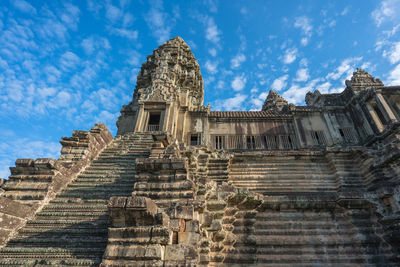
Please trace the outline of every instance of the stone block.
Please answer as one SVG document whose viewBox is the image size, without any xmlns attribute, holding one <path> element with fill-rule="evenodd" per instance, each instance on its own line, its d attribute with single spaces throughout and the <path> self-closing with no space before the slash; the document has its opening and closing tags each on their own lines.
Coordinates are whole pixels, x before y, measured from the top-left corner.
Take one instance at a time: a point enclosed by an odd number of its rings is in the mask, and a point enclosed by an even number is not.
<svg viewBox="0 0 400 267">
<path fill-rule="evenodd" d="M 218 231 L 222 229 L 222 224 L 221 220 L 213 220 L 208 230 L 211 231 Z"/>
<path fill-rule="evenodd" d="M 192 206 L 177 206 L 175 209 L 175 218 L 181 218 L 187 220 L 191 220 L 193 219 L 194 207 Z"/>
<path fill-rule="evenodd" d="M 191 232 L 179 232 L 178 235 L 178 243 L 181 244 L 193 245 L 194 246 L 198 244 L 200 237 L 201 236 L 197 233 Z"/>
<path fill-rule="evenodd" d="M 184 231 L 189 232 L 194 232 L 198 233 L 199 231 L 199 221 L 197 220 L 190 220 L 186 222 L 186 230 Z"/>
<path fill-rule="evenodd" d="M 213 200 L 215 201 L 208 201 L 206 205 L 208 211 L 219 211 L 224 209 L 227 205 L 228 204 L 224 201 L 219 201 Z"/>
<path fill-rule="evenodd" d="M 167 245 L 165 250 L 164 259 L 165 260 L 173 260 L 182 261 L 190 259 L 195 259 L 198 257 L 197 250 L 192 246 L 181 244 L 174 244 L 172 245 Z"/>
<path fill-rule="evenodd" d="M 32 159 L 17 159 L 15 163 L 16 167 L 33 167 L 34 163 L 34 160 Z"/>
</svg>

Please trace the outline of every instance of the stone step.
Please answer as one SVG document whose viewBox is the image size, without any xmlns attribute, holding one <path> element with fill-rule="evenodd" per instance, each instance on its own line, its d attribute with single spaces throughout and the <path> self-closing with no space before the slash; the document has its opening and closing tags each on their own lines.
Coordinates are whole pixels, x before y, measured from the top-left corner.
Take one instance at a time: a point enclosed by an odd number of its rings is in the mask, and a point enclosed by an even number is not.
<svg viewBox="0 0 400 267">
<path fill-rule="evenodd" d="M 141 191 L 135 190 L 133 193 L 137 196 L 147 197 L 155 200 L 158 199 L 180 199 L 193 198 L 194 192 L 191 190 L 185 190 L 178 192 L 165 192 L 167 191 L 161 192 L 145 191 L 139 190 Z"/>
<path fill-rule="evenodd" d="M 135 191 L 149 191 L 147 190 L 154 191 L 175 191 L 190 190 L 194 188 L 194 185 L 192 181 L 188 180 L 184 181 L 179 181 L 167 183 L 163 182 L 156 183 L 148 182 L 136 182 L 134 188 Z"/>
<path fill-rule="evenodd" d="M 82 236 L 89 236 L 87 237 L 96 236 L 107 236 L 108 231 L 107 228 L 100 229 L 92 228 L 79 228 L 75 229 L 75 228 L 52 229 L 51 230 L 42 228 L 38 229 L 26 228 L 22 228 L 19 232 L 18 238 L 33 238 L 42 239 L 51 237 L 54 238 L 58 237 L 61 238 L 72 238 Z"/>
<path fill-rule="evenodd" d="M 85 236 L 84 238 L 80 237 L 65 237 L 61 238 L 56 236 L 46 237 L 41 238 L 37 237 L 31 237 L 27 238 L 19 237 L 13 239 L 7 243 L 7 247 L 51 247 L 70 248 L 105 247 L 107 242 L 107 233 L 103 236 Z"/>
<path fill-rule="evenodd" d="M 16 259 L 12 258 L 9 260 L 6 259 L 2 260 L 0 258 L 0 266 L 14 267 L 27 266 L 43 267 L 56 266 L 88 266 L 86 267 L 93 266 L 98 266 L 102 261 L 96 258 L 92 260 L 90 259 L 84 259 L 84 256 L 80 257 L 79 255 L 75 256 L 71 256 L 71 260 L 70 258 L 63 259 L 65 255 L 61 255 L 61 259 L 43 259 L 43 257 L 35 256 L 29 258 L 31 259 L 26 259 L 26 257 L 20 257 L 24 259 Z"/>
</svg>

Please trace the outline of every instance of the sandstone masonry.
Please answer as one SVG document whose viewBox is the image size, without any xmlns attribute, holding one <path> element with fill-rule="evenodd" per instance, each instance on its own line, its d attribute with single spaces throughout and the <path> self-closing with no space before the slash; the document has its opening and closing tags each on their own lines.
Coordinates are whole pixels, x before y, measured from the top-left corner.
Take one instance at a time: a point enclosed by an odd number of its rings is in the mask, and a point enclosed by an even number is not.
<svg viewBox="0 0 400 267">
<path fill-rule="evenodd" d="M 271 89 L 261 111 L 211 111 L 209 106 L 203 106 L 203 82 L 199 66 L 189 47 L 179 36 L 163 44 L 148 57 L 139 74 L 132 101 L 123 107 L 117 123 L 118 134 L 114 139 L 103 124 L 98 124 L 89 131 L 74 131 L 72 137 L 62 139 L 62 152 L 59 159 L 18 159 L 8 180 L 0 180 L 0 266 L 331 266 L 400 266 L 400 86 L 387 86 L 360 68 L 356 70 L 341 94 L 322 94 L 317 90 L 306 94 L 306 106 L 295 106 Z"/>
</svg>

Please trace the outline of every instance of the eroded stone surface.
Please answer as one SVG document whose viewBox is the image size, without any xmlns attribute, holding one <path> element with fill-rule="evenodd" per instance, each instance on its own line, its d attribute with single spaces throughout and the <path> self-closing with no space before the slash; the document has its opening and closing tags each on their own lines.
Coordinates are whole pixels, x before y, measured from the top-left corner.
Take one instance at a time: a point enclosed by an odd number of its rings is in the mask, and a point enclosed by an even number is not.
<svg viewBox="0 0 400 267">
<path fill-rule="evenodd" d="M 0 185 L 0 241 L 7 244 L 0 252 L 0 266 L 40 265 L 107 266 L 297 266 L 398 266 L 400 262 L 400 122 L 400 87 L 387 86 L 363 70 L 357 69 L 343 92 L 338 94 L 322 94 L 317 90 L 306 95 L 307 106 L 293 106 L 275 92 L 270 92 L 261 111 L 212 111 L 203 104 L 203 83 L 198 64 L 188 45 L 179 36 L 162 45 L 149 56 L 139 75 L 132 102 L 122 108 L 117 124 L 119 134 L 113 139 L 103 124 L 98 124 L 89 131 L 74 131 L 73 136 L 62 139 L 63 149 L 60 159 L 18 159 L 8 181 Z"/>
</svg>

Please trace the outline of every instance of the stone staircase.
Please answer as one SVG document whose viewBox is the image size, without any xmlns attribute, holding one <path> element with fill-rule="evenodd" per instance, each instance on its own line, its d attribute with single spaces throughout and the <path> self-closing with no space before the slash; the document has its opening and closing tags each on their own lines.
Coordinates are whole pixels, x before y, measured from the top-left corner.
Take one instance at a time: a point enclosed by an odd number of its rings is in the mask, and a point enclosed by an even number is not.
<svg viewBox="0 0 400 267">
<path fill-rule="evenodd" d="M 208 168 L 208 178 L 217 182 L 218 183 L 220 183 L 228 181 L 228 171 L 229 159 L 221 158 L 209 158 L 207 166 Z"/>
<path fill-rule="evenodd" d="M 276 155 L 272 154 L 265 156 L 235 155 L 231 162 L 229 170 L 229 180 L 234 186 L 247 188 L 252 191 L 264 194 L 287 194 L 305 192 L 336 192 L 336 176 L 329 162 L 323 157 L 310 156 L 306 155 L 301 156 L 281 155 Z"/>
<path fill-rule="evenodd" d="M 0 266 L 57 266 L 61 265 L 78 266 L 99 266 L 107 243 L 108 214 L 107 207 L 108 200 L 112 196 L 130 196 L 134 187 L 135 165 L 135 159 L 142 157 L 147 157 L 153 140 L 151 135 L 135 133 L 116 137 L 109 146 L 105 148 L 97 158 L 70 184 L 36 215 L 34 219 L 30 221 L 21 229 L 16 237 L 9 242 L 6 247 L 0 250 Z"/>
</svg>

